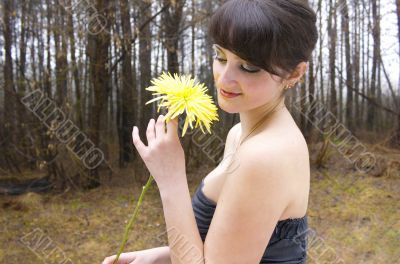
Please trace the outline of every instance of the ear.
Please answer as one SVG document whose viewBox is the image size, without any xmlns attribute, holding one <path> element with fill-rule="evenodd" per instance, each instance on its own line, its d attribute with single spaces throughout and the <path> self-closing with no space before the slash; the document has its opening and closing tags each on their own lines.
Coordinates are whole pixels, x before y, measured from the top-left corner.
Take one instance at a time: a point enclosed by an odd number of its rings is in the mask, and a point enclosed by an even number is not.
<svg viewBox="0 0 400 264">
<path fill-rule="evenodd" d="M 307 70 L 308 66 L 308 62 L 304 62 L 304 61 L 298 64 L 292 73 L 289 78 L 286 79 L 286 83 L 289 84 L 293 84 L 299 81 L 303 76 Z"/>
</svg>

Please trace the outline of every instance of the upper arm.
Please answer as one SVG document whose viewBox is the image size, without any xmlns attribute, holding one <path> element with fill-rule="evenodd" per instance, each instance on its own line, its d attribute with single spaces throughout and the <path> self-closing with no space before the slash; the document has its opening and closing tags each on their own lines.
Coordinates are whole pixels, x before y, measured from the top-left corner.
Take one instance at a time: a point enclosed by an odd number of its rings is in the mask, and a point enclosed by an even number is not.
<svg viewBox="0 0 400 264">
<path fill-rule="evenodd" d="M 289 192 L 285 186 L 285 176 L 281 169 L 285 162 L 275 151 L 270 151 L 261 153 L 249 144 L 238 151 L 237 168 L 227 176 L 219 197 L 217 205 L 204 245 L 204 255 L 208 263 L 259 263 L 271 237 L 273 231 L 279 219 L 290 200 Z"/>
</svg>

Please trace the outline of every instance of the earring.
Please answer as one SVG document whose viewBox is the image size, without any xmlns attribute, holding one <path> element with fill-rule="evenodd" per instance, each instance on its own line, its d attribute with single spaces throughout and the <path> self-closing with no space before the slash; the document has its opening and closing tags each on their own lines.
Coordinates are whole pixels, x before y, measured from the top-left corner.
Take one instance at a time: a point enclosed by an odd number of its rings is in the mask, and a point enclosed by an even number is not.
<svg viewBox="0 0 400 264">
<path fill-rule="evenodd" d="M 287 84 L 284 89 L 287 90 L 290 88 L 291 88 L 295 85 L 293 84 Z"/>
</svg>

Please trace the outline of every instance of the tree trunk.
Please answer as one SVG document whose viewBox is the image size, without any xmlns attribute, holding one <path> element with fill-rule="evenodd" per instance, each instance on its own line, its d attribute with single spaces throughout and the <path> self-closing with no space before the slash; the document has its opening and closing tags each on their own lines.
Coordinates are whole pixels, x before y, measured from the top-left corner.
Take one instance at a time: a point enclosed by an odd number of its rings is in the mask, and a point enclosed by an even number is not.
<svg viewBox="0 0 400 264">
<path fill-rule="evenodd" d="M 73 15 L 72 10 L 68 12 L 68 27 L 67 27 L 69 38 L 70 43 L 70 47 L 71 63 L 75 89 L 76 93 L 76 98 L 75 109 L 77 122 L 80 129 L 84 129 L 83 124 L 82 101 L 81 102 L 82 94 L 80 84 L 80 80 L 79 69 L 76 61 L 75 46 L 74 26 L 73 23 Z M 69 4 L 72 5 L 72 0 L 69 0 Z"/>
<path fill-rule="evenodd" d="M 342 0 L 341 4 L 342 18 L 342 29 L 344 34 L 345 50 L 346 72 L 346 84 L 347 88 L 346 109 L 345 113 L 346 119 L 346 124 L 349 130 L 353 131 L 353 124 L 354 124 L 352 116 L 353 114 L 353 90 L 352 92 L 353 86 L 353 70 L 351 60 L 350 40 L 349 23 L 349 15 L 347 2 L 346 0 Z"/>
<path fill-rule="evenodd" d="M 324 76 L 324 72 L 323 53 L 323 42 L 320 38 L 319 45 L 319 53 L 318 60 L 319 68 L 319 72 L 320 84 L 319 82 L 320 90 L 320 97 L 319 99 L 324 105 L 325 101 L 325 96 L 324 87 L 325 89 L 324 80 L 325 80 Z M 319 0 L 318 4 L 319 16 L 319 36 L 322 36 L 323 32 L 322 19 L 322 0 Z"/>
<path fill-rule="evenodd" d="M 147 144 L 147 139 L 145 134 L 149 120 L 153 117 L 150 104 L 149 106 L 144 104 L 152 98 L 151 93 L 145 89 L 150 85 L 151 75 L 151 30 L 150 23 L 147 23 L 142 29 L 139 36 L 139 59 L 141 99 L 140 104 L 138 108 L 142 111 L 141 116 L 140 129 L 139 129 L 141 138 L 144 140 L 145 144 Z M 141 0 L 139 6 L 140 10 L 139 19 L 139 25 L 143 25 L 150 19 L 151 15 L 151 2 Z"/>
<path fill-rule="evenodd" d="M 314 66 L 314 58 L 311 58 L 309 62 L 308 78 L 309 94 L 309 102 L 313 102 L 314 101 L 316 97 L 315 92 L 315 87 Z M 313 127 L 312 123 L 314 123 L 315 119 L 315 108 L 311 108 L 310 113 L 309 111 L 308 117 L 306 121 L 306 138 L 309 143 L 311 143 L 314 138 L 313 135 Z"/>
<path fill-rule="evenodd" d="M 121 134 L 120 148 L 122 148 L 120 160 L 122 160 L 122 164 L 133 160 L 133 153 L 131 137 L 132 128 L 135 120 L 133 93 L 136 93 L 136 81 L 132 75 L 132 66 L 131 62 L 132 58 L 132 44 L 131 42 L 132 36 L 130 20 L 130 9 L 129 2 L 122 0 L 120 0 L 120 6 L 122 30 L 123 34 L 122 47 L 124 50 L 124 56 L 122 62 L 122 102 L 121 125 L 118 130 Z"/>
<path fill-rule="evenodd" d="M 376 95 L 377 76 L 379 55 L 380 43 L 380 20 L 378 12 L 376 0 L 371 0 L 372 8 L 372 14 L 373 24 L 372 29 L 373 43 L 374 41 L 373 48 L 372 68 L 371 71 L 371 79 L 370 88 L 368 94 L 369 98 L 376 100 L 377 94 Z M 367 126 L 369 130 L 374 130 L 376 123 L 376 109 L 374 105 L 368 102 L 367 117 Z"/>
<path fill-rule="evenodd" d="M 336 9 L 333 3 L 333 0 L 330 0 L 330 7 L 328 20 L 328 24 L 329 46 L 330 47 L 329 52 L 329 61 L 330 83 L 330 103 L 329 101 L 330 110 L 336 117 L 338 113 L 337 104 L 337 97 L 335 81 L 336 77 L 335 71 L 336 71 L 335 67 L 336 59 L 336 41 L 337 37 L 336 20 Z"/>
<path fill-rule="evenodd" d="M 358 128 L 362 120 L 361 116 L 360 105 L 359 103 L 360 97 L 358 93 L 360 89 L 360 49 L 361 51 L 360 45 L 360 41 L 361 27 L 360 23 L 362 23 L 359 17 L 360 10 L 359 9 L 359 0 L 355 0 L 354 3 L 354 13 L 355 11 L 354 28 L 355 32 L 354 37 L 353 61 L 354 65 L 353 69 L 355 96 L 354 100 L 355 106 L 355 126 Z"/>
<path fill-rule="evenodd" d="M 56 26 L 53 29 L 55 46 L 56 76 L 56 96 L 55 96 L 58 107 L 62 108 L 65 101 L 67 97 L 67 48 L 66 37 L 64 31 L 64 27 L 66 26 L 64 22 L 65 14 L 64 8 L 58 3 L 56 3 L 55 8 L 57 16 L 56 22 L 54 22 Z"/>
<path fill-rule="evenodd" d="M 397 126 L 393 139 L 394 139 L 393 142 L 397 148 L 400 148 L 400 115 L 398 115 L 397 118 Z M 396 0 L 396 4 L 397 22 L 398 37 L 399 51 L 400 49 L 400 0 Z M 400 112 L 400 71 L 399 74 L 398 92 L 397 96 L 399 109 L 398 107 L 397 111 L 399 114 Z M 399 59 L 400 57 L 400 52 L 399 54 Z"/>
<path fill-rule="evenodd" d="M 177 55 L 180 33 L 180 28 L 183 8 L 185 1 L 178 0 L 172 2 L 163 14 L 163 18 L 165 29 L 165 46 L 167 50 L 167 55 L 168 71 L 172 73 L 179 73 L 179 69 L 178 54 Z M 168 5 L 171 1 L 167 0 L 163 0 L 164 5 Z"/>
<path fill-rule="evenodd" d="M 101 122 L 103 117 L 107 114 L 107 97 L 109 89 L 109 82 L 110 78 L 109 69 L 109 58 L 110 36 L 109 32 L 110 22 L 110 12 L 109 10 L 111 2 L 104 0 L 96 0 L 95 5 L 96 9 L 106 20 L 105 29 L 97 34 L 88 34 L 88 41 L 87 52 L 90 62 L 90 81 L 93 86 L 94 98 L 94 102 L 90 109 L 91 113 L 90 132 L 89 130 L 90 138 L 94 145 L 98 147 L 100 143 Z M 87 187 L 92 188 L 99 186 L 99 177 L 98 166 L 90 171 L 91 176 L 89 184 Z"/>
<path fill-rule="evenodd" d="M 4 79 L 4 109 L 7 109 L 3 113 L 3 118 L 4 138 L 2 138 L 1 142 L 3 146 L 1 151 L 4 157 L 5 162 L 11 173 L 15 169 L 19 171 L 17 164 L 14 159 L 11 148 L 13 143 L 15 142 L 13 131 L 15 131 L 15 114 L 16 96 L 14 84 L 12 50 L 12 32 L 14 5 L 13 1 L 7 0 L 3 0 L 3 30 L 4 42 L 5 60 L 3 69 Z"/>
</svg>

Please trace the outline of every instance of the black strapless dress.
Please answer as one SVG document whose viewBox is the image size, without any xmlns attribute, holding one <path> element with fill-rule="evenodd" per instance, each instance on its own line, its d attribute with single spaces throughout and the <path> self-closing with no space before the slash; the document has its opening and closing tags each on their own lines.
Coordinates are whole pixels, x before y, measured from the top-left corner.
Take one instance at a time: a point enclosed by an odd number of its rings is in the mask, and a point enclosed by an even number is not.
<svg viewBox="0 0 400 264">
<path fill-rule="evenodd" d="M 307 214 L 303 218 L 293 218 L 278 221 L 273 233 L 262 257 L 260 264 L 271 264 L 275 263 L 294 264 L 306 264 L 307 238 L 307 231 L 308 227 Z M 192 204 L 199 232 L 204 243 L 216 206 L 216 204 L 205 196 L 202 190 L 204 183 L 203 179 L 197 188 L 192 198 Z"/>
</svg>

